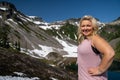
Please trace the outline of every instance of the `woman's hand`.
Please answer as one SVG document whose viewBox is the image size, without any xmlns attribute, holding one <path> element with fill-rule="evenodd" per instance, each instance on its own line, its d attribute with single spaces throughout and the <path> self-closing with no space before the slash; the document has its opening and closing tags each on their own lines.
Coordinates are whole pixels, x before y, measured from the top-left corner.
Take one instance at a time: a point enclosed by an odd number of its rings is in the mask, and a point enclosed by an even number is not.
<svg viewBox="0 0 120 80">
<path fill-rule="evenodd" d="M 93 76 L 98 75 L 100 75 L 104 72 L 102 71 L 101 71 L 99 67 L 93 67 L 95 68 L 90 68 L 88 69 L 88 73 Z"/>
</svg>

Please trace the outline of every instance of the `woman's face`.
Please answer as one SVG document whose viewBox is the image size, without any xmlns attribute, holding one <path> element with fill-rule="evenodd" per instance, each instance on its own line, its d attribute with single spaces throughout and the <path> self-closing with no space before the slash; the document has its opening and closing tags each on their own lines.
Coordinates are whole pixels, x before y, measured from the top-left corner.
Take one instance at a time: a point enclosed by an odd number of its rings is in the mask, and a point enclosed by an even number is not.
<svg viewBox="0 0 120 80">
<path fill-rule="evenodd" d="M 88 20 L 83 20 L 81 24 L 81 31 L 83 35 L 87 37 L 91 35 L 92 35 L 93 31 L 92 23 Z"/>
</svg>

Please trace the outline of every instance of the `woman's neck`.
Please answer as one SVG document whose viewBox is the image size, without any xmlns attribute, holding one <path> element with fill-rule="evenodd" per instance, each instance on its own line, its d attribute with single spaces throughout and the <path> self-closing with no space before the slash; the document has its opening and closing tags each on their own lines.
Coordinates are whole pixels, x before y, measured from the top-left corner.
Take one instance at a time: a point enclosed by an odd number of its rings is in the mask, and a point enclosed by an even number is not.
<svg viewBox="0 0 120 80">
<path fill-rule="evenodd" d="M 92 40 L 93 35 L 90 35 L 85 37 L 87 38 L 85 39 Z"/>
</svg>

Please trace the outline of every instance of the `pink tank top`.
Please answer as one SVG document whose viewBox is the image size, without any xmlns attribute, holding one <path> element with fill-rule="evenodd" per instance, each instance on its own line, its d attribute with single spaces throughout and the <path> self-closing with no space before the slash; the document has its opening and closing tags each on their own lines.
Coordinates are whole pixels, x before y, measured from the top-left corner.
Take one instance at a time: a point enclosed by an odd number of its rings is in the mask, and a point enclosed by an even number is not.
<svg viewBox="0 0 120 80">
<path fill-rule="evenodd" d="M 77 48 L 78 52 L 78 56 L 77 60 L 78 66 L 78 80 L 107 80 L 107 78 L 106 71 L 104 74 L 97 76 L 92 76 L 88 73 L 88 69 L 91 67 L 96 67 L 100 64 L 101 60 L 100 55 L 98 54 L 94 54 L 96 53 L 92 50 L 91 45 L 91 41 L 87 39 L 86 39 L 79 45 L 78 46 L 78 50 Z"/>
</svg>

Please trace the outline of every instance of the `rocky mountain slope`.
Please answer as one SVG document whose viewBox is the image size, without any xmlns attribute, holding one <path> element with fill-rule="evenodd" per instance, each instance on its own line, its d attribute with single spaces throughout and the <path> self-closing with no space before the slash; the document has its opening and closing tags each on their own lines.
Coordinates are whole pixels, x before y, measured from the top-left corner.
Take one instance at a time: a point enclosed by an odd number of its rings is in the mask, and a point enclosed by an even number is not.
<svg viewBox="0 0 120 80">
<path fill-rule="evenodd" d="M 14 47 L 14 44 L 19 43 L 20 47 L 22 52 L 25 52 L 32 56 L 37 57 L 44 57 L 50 52 L 46 52 L 46 54 L 44 54 L 45 48 L 51 49 L 51 51 L 63 54 L 68 54 L 68 52 L 64 50 L 64 45 L 63 45 L 59 42 L 60 40 L 58 42 L 58 38 L 53 36 L 54 35 L 49 35 L 53 32 L 48 33 L 48 30 L 51 30 L 52 28 L 57 29 L 59 29 L 59 27 L 64 25 L 67 21 L 51 23 L 44 22 L 41 18 L 35 17 L 31 17 L 30 15 L 30 17 L 23 14 L 19 11 L 17 10 L 13 4 L 6 2 L 1 2 L 0 5 L 0 18 L 1 26 L 9 27 L 9 29 L 10 27 L 8 36 L 9 38 L 9 42 L 10 42 L 12 47 Z M 64 43 L 73 44 L 70 41 L 72 41 L 72 38 L 71 40 L 69 39 L 69 43 L 66 39 L 65 41 L 67 41 Z M 64 36 L 64 38 L 65 40 L 65 37 L 66 36 L 60 34 L 58 35 L 62 37 Z"/>
</svg>

